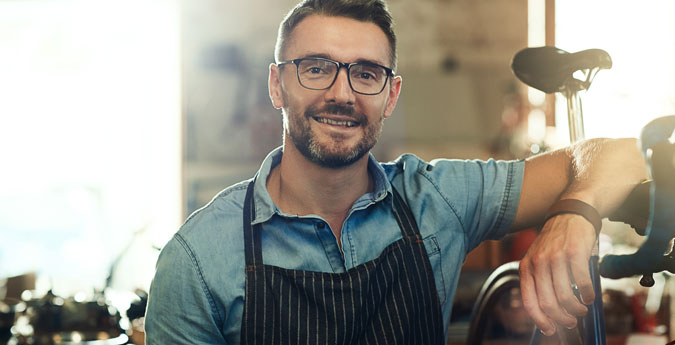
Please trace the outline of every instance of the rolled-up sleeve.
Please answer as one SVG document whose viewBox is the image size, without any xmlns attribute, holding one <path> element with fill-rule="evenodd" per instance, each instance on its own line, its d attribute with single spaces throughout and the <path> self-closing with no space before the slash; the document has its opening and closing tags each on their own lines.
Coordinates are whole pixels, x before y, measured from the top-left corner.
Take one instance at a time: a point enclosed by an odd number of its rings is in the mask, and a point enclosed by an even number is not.
<svg viewBox="0 0 675 345">
<path fill-rule="evenodd" d="M 521 193 L 524 170 L 524 161 L 498 161 L 490 159 L 486 161 L 476 160 L 467 161 L 459 160 L 437 160 L 430 162 L 434 169 L 420 169 L 431 182 L 437 191 L 459 219 L 465 233 L 467 249 L 471 250 L 485 240 L 492 239 L 499 239 L 508 233 L 515 218 Z"/>
</svg>

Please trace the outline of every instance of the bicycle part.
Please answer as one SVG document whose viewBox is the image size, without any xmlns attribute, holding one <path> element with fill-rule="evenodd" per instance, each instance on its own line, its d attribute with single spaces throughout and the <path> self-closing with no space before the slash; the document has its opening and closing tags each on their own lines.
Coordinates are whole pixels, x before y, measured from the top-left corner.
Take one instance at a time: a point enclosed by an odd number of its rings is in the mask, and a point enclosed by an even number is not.
<svg viewBox="0 0 675 345">
<path fill-rule="evenodd" d="M 518 52 L 514 57 L 512 63 L 512 69 L 517 77 L 527 85 L 547 93 L 561 92 L 569 83 L 568 79 L 574 79 L 573 74 L 577 71 L 587 71 L 586 80 L 580 81 L 575 89 L 579 90 L 588 89 L 595 75 L 601 69 L 611 69 L 612 61 L 608 53 L 600 49 L 591 49 L 570 53 L 553 46 L 543 46 L 545 47 L 526 48 Z"/>
<path fill-rule="evenodd" d="M 610 69 L 612 65 L 612 59 L 606 51 L 599 49 L 591 49 L 570 53 L 553 46 L 543 46 L 545 47 L 526 48 L 518 52 L 514 57 L 512 63 L 512 69 L 515 75 L 526 84 L 546 93 L 562 92 L 567 101 L 570 144 L 585 139 L 581 100 L 578 95 L 579 91 L 588 89 L 593 79 L 601 69 Z M 578 71 L 582 71 L 585 76 L 584 80 L 575 79 L 574 73 Z"/>
<path fill-rule="evenodd" d="M 655 281 L 652 273 L 647 274 L 643 275 L 639 282 L 640 284 L 641 285 L 645 287 L 651 287 L 655 285 Z"/>
<path fill-rule="evenodd" d="M 652 181 L 650 180 L 646 180 L 636 186 L 631 192 L 627 198 L 608 218 L 611 221 L 618 222 L 622 222 L 631 226 L 639 235 L 644 236 L 646 231 L 649 217 L 650 190 Z"/>
<path fill-rule="evenodd" d="M 604 319 L 602 290 L 601 290 L 599 270 L 599 257 L 595 255 L 590 258 L 589 267 L 590 273 L 594 290 L 595 298 L 587 313 L 583 318 L 582 322 L 584 331 L 584 344 L 591 344 L 606 345 L 606 340 L 605 323 Z"/>
<path fill-rule="evenodd" d="M 583 118 L 583 114 L 581 100 L 576 89 L 565 88 L 563 91 L 567 101 L 568 117 L 568 123 L 570 142 L 572 144 L 584 139 L 585 135 Z"/>
<path fill-rule="evenodd" d="M 467 339 L 467 344 L 481 344 L 485 334 L 485 329 L 488 322 L 488 318 L 492 315 L 491 310 L 497 302 L 500 294 L 513 288 L 519 288 L 520 283 L 518 267 L 519 267 L 519 261 L 506 263 L 500 266 L 492 272 L 483 285 L 479 293 L 475 304 L 471 314 L 471 322 Z"/>
<path fill-rule="evenodd" d="M 567 99 L 570 142 L 575 143 L 585 138 L 581 100 L 578 95 L 579 91 L 588 89 L 593 79 L 601 69 L 608 69 L 612 67 L 612 61 L 608 53 L 599 49 L 591 49 L 574 53 L 570 53 L 555 47 L 526 48 L 515 54 L 512 64 L 512 70 L 519 79 L 530 86 L 547 93 L 561 92 Z M 598 256 L 599 248 L 596 241 L 589 263 L 590 272 L 596 297 L 589 310 L 580 322 L 583 328 L 584 343 L 589 343 L 592 338 L 594 344 L 606 344 L 603 315 L 603 306 L 599 275 Z M 583 80 L 575 79 L 574 73 L 581 70 L 585 76 Z M 533 336 L 533 342 L 537 336 Z"/>
<path fill-rule="evenodd" d="M 664 256 L 675 234 L 675 212 L 671 211 L 675 203 L 675 182 L 673 178 L 675 174 L 675 144 L 669 141 L 675 129 L 675 116 L 670 115 L 653 120 L 644 127 L 641 134 L 641 145 L 653 182 L 650 187 L 650 216 L 645 240 L 641 246 L 635 253 L 627 255 L 607 255 L 603 260 L 600 266 L 601 275 L 608 278 L 617 279 L 634 275 L 654 273 L 667 270 L 675 274 L 675 260 L 672 255 Z"/>
<path fill-rule="evenodd" d="M 519 261 L 513 261 L 502 265 L 495 269 L 486 280 L 480 291 L 471 314 L 471 322 L 468 334 L 467 344 L 481 344 L 487 335 L 486 331 L 490 318 L 494 316 L 495 307 L 502 297 L 512 289 L 520 288 Z M 570 330 L 563 327 L 557 327 L 557 335 L 560 343 L 566 345 L 589 344 L 604 344 L 604 321 L 602 309 L 592 309 L 586 316 L 578 320 L 578 327 Z M 595 263 L 591 261 L 590 266 L 594 278 L 593 283 L 596 295 L 595 305 L 603 298 L 600 291 L 599 276 L 593 269 Z M 530 339 L 529 344 L 539 344 L 542 340 L 543 335 L 538 328 L 534 327 Z"/>
</svg>

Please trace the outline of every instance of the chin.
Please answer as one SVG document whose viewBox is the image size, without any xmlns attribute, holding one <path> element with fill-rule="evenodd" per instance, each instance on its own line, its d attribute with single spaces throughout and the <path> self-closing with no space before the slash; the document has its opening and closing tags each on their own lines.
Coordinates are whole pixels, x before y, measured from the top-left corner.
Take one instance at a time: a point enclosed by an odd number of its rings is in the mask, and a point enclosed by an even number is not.
<svg viewBox="0 0 675 345">
<path fill-rule="evenodd" d="M 355 145 L 349 149 L 345 148 L 338 150 L 332 149 L 334 150 L 327 149 L 325 146 L 319 147 L 311 145 L 309 154 L 305 156 L 315 163 L 323 167 L 332 168 L 340 168 L 352 165 L 369 153 L 371 147 L 359 147 Z"/>
</svg>

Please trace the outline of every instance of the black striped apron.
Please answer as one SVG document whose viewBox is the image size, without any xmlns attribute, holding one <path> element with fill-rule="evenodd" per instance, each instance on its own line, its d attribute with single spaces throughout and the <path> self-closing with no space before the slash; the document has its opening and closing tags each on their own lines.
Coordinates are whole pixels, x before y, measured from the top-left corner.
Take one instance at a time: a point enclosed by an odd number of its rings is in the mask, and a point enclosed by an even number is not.
<svg viewBox="0 0 675 345">
<path fill-rule="evenodd" d="M 244 208 L 244 225 L 246 268 L 245 304 L 241 332 L 241 344 L 444 344 L 444 331 L 440 305 L 433 274 L 420 233 L 407 205 L 394 188 L 394 213 L 403 238 L 386 247 L 378 258 L 355 267 L 343 273 L 327 273 L 287 269 L 263 264 L 261 244 L 261 224 L 250 226 L 255 214 L 252 182 L 248 187 Z"/>
</svg>

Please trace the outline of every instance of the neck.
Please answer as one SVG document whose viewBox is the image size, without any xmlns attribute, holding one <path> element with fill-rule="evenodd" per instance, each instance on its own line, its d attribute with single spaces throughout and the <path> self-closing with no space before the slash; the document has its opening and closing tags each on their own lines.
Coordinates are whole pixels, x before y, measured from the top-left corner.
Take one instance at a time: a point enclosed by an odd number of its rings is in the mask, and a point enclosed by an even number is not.
<svg viewBox="0 0 675 345">
<path fill-rule="evenodd" d="M 338 239 L 344 221 L 350 208 L 357 199 L 364 194 L 374 190 L 374 184 L 368 172 L 368 156 L 366 155 L 351 165 L 339 168 L 328 168 L 317 165 L 306 158 L 290 145 L 285 145 L 281 163 L 273 169 L 267 181 L 267 187 L 270 195 L 275 204 L 285 213 L 289 214 L 304 215 L 315 214 L 326 220 Z"/>
</svg>

